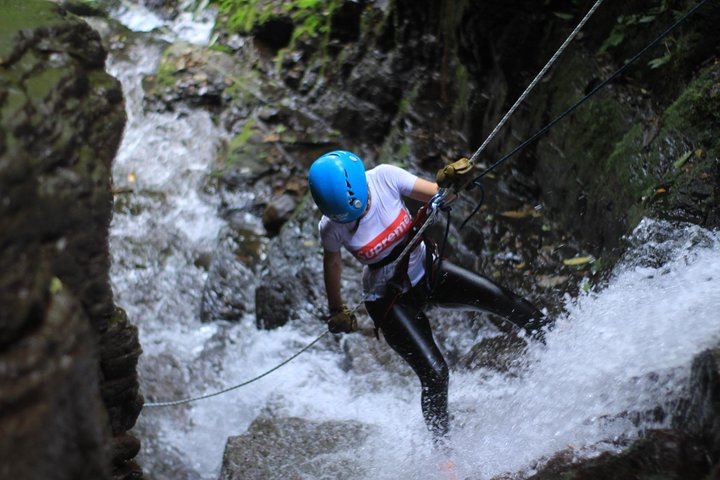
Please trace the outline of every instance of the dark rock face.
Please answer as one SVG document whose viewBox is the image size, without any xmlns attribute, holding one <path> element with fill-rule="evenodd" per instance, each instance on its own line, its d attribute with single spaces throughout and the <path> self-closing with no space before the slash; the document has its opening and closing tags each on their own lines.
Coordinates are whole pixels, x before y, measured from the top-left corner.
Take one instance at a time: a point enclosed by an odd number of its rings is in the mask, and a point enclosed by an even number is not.
<svg viewBox="0 0 720 480">
<path fill-rule="evenodd" d="M 298 208 L 296 217 L 268 244 L 267 257 L 259 274 L 259 281 L 255 291 L 256 327 L 263 329 L 271 329 L 279 327 L 294 319 L 299 318 L 300 310 L 310 311 L 314 315 L 320 317 L 319 306 L 324 304 L 321 291 L 322 277 L 320 261 L 315 243 L 302 243 L 301 238 L 312 238 L 316 227 L 314 218 L 309 218 L 308 204 L 304 203 L 304 208 Z"/>
<path fill-rule="evenodd" d="M 114 306 L 109 279 L 108 229 L 112 205 L 110 168 L 126 120 L 120 84 L 103 71 L 105 55 L 98 36 L 88 25 L 51 3 L 38 0 L 7 0 L 0 3 L 0 230 L 0 370 L 0 478 L 93 479 L 138 477 L 139 469 L 129 461 L 135 454 L 135 441 L 125 433 L 134 423 L 142 403 L 138 393 L 135 365 L 140 352 L 136 331 Z"/>
<path fill-rule="evenodd" d="M 704 352 L 696 357 L 693 363 L 691 381 L 690 397 L 682 412 L 678 417 L 675 427 L 687 432 L 699 441 L 709 460 L 714 462 L 716 471 L 720 471 L 720 346 Z"/>
</svg>

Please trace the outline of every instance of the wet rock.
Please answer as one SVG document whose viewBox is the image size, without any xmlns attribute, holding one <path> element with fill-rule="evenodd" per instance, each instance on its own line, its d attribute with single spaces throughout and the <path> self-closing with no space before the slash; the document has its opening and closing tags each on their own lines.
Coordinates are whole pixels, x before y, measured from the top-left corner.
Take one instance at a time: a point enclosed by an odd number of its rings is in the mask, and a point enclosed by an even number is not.
<svg viewBox="0 0 720 480">
<path fill-rule="evenodd" d="M 224 480 L 258 479 L 281 480 L 308 478 L 362 478 L 365 474 L 364 467 L 354 454 L 363 445 L 371 431 L 371 427 L 353 421 L 337 422 L 314 422 L 294 417 L 274 419 L 261 417 L 255 420 L 245 434 L 228 438 L 223 457 L 223 464 L 219 479 Z"/>
<path fill-rule="evenodd" d="M 221 320 L 237 321 L 241 319 L 242 315 L 252 310 L 252 299 L 249 286 L 253 283 L 253 272 L 248 266 L 252 257 L 246 255 L 244 245 L 244 238 L 235 231 L 229 228 L 223 228 L 220 233 L 217 247 L 213 253 L 206 282 L 203 289 L 200 316 L 202 321 Z"/>
<path fill-rule="evenodd" d="M 165 50 L 156 74 L 147 76 L 143 79 L 143 86 L 147 95 L 145 100 L 147 107 L 157 110 L 175 110 L 179 104 L 215 109 L 225 104 L 228 99 L 224 91 L 237 82 L 242 82 L 242 77 L 237 64 L 230 55 L 222 52 L 181 42 L 172 44 Z"/>
<path fill-rule="evenodd" d="M 322 256 L 317 239 L 317 213 L 311 208 L 311 202 L 305 202 L 298 209 L 292 220 L 283 226 L 279 234 L 269 242 L 266 257 L 261 264 L 259 281 L 255 296 L 256 320 L 258 328 L 274 328 L 300 316 L 300 311 L 318 317 L 325 303 L 322 282 Z"/>
<path fill-rule="evenodd" d="M 256 24 L 253 28 L 252 33 L 254 37 L 263 42 L 276 51 L 287 46 L 290 42 L 294 29 L 294 24 L 291 18 L 284 16 L 278 16 L 269 18 L 262 23 Z"/>
<path fill-rule="evenodd" d="M 83 16 L 105 16 L 113 2 L 108 0 L 102 1 L 80 0 L 57 0 L 56 3 L 58 3 L 70 12 L 76 15 Z"/>
<path fill-rule="evenodd" d="M 330 35 L 332 40 L 333 39 L 343 43 L 355 42 L 360 38 L 362 17 L 365 7 L 362 2 L 347 0 L 343 0 L 339 6 L 332 12 Z"/>
<path fill-rule="evenodd" d="M 295 210 L 298 202 L 295 195 L 284 194 L 271 201 L 264 211 L 262 219 L 264 227 L 270 236 L 274 236 L 278 234 L 282 226 L 288 221 Z"/>
<path fill-rule="evenodd" d="M 720 468 L 720 346 L 713 349 L 707 350 L 694 358 L 692 369 L 690 385 L 690 396 L 677 419 L 674 423 L 674 427 L 681 429 L 702 440 L 704 449 L 717 468 Z"/>
<path fill-rule="evenodd" d="M 164 18 L 168 19 L 172 19 L 176 17 L 179 13 L 178 9 L 179 5 L 178 0 L 141 0 L 140 4 L 141 3 L 149 9 L 158 13 Z"/>
<path fill-rule="evenodd" d="M 113 462 L 117 463 L 121 465 L 127 461 L 135 458 L 140 450 L 140 443 L 134 436 L 127 434 L 122 434 L 117 436 L 113 437 L 112 446 L 111 445 Z"/>
<path fill-rule="evenodd" d="M 379 141 L 383 138 L 389 129 L 391 120 L 376 104 L 359 98 L 348 92 L 329 91 L 318 102 L 323 105 L 323 113 L 330 121 L 334 127 L 347 133 L 358 141 L 369 140 Z"/>
<path fill-rule="evenodd" d="M 307 303 L 315 303 L 318 299 L 316 288 L 319 282 L 319 275 L 308 268 L 301 268 L 295 271 L 284 269 L 278 272 L 270 272 L 263 275 L 255 292 L 256 327 L 263 329 L 272 329 L 282 326 L 292 319 L 299 318 L 300 309 Z"/>
<path fill-rule="evenodd" d="M 100 340 L 100 365 L 103 376 L 103 381 L 101 391 L 105 404 L 114 412 L 110 419 L 112 433 L 119 436 L 133 427 L 141 409 L 143 399 L 139 392 L 139 382 L 137 372 L 137 364 L 142 351 L 139 342 L 137 328 L 130 323 L 124 311 L 117 307 L 108 324 L 108 328 L 103 333 Z"/>
<path fill-rule="evenodd" d="M 96 357 L 97 353 L 89 321 L 79 301 L 70 289 L 66 287 L 46 296 L 44 308 L 38 305 L 33 319 L 35 323 L 32 333 L 17 339 L 3 350 L 0 361 L 0 408 L 5 414 L 0 424 L 4 433 L 0 439 L 0 473 L 3 478 L 61 478 L 58 472 L 72 471 L 73 478 L 90 479 L 110 479 L 109 461 L 104 450 L 109 440 L 105 408 L 100 397 Z M 78 439 L 82 440 L 82 449 L 76 448 Z M 39 451 L 43 457 L 36 456 Z"/>
<path fill-rule="evenodd" d="M 474 369 L 484 368 L 500 372 L 509 372 L 513 366 L 517 366 L 526 347 L 526 342 L 522 338 L 512 334 L 508 334 L 485 338 L 471 349 L 459 363 L 465 368 Z"/>
<path fill-rule="evenodd" d="M 81 20 L 54 3 L 35 0 L 4 1 L 0 21 L 0 226 L 4 234 L 0 251 L 0 373 L 1 431 L 0 458 L 13 460 L 0 463 L 0 478 L 74 478 L 81 479 L 130 478 L 129 451 L 114 459 L 111 435 L 124 435 L 137 418 L 142 401 L 137 392 L 136 360 L 140 353 L 136 331 L 126 320 L 116 322 L 109 276 L 108 228 L 112 212 L 111 164 L 118 147 L 126 119 L 120 83 L 103 71 L 106 55 L 97 33 Z"/>
<path fill-rule="evenodd" d="M 560 455 L 552 460 L 539 473 L 528 478 L 528 480 L 548 480 L 560 478 L 571 480 L 608 480 L 620 478 L 652 478 L 679 479 L 702 478 L 709 472 L 707 459 L 704 453 L 690 437 L 681 433 L 667 430 L 653 430 L 623 453 L 616 455 L 606 452 L 593 459 L 580 462 L 574 466 L 556 465 L 555 462 L 563 463 Z"/>
</svg>

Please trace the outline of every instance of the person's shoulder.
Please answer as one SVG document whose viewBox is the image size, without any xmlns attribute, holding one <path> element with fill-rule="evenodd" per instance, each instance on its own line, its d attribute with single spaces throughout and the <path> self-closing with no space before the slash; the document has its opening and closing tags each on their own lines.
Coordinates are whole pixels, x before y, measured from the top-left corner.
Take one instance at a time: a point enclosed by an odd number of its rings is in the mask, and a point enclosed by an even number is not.
<svg viewBox="0 0 720 480">
<path fill-rule="evenodd" d="M 326 231 L 329 229 L 331 229 L 334 224 L 335 226 L 335 222 L 332 222 L 329 217 L 328 217 L 324 215 L 323 214 L 318 224 L 318 227 L 321 232 Z"/>
<path fill-rule="evenodd" d="M 407 174 L 408 172 L 400 167 L 390 164 L 381 164 L 368 171 L 368 174 L 382 176 Z"/>
<path fill-rule="evenodd" d="M 321 233 L 325 233 L 326 234 L 330 232 L 337 233 L 341 233 L 342 231 L 347 229 L 347 225 L 338 223 L 333 221 L 327 216 L 323 215 L 318 223 L 318 227 Z"/>
</svg>

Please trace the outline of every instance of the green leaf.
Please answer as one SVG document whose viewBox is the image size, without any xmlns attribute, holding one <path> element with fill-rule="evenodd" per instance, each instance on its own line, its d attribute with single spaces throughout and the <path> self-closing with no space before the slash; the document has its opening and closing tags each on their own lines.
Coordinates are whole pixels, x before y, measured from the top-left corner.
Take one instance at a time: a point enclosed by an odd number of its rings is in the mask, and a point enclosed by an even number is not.
<svg viewBox="0 0 720 480">
<path fill-rule="evenodd" d="M 567 266 L 579 266 L 584 265 L 588 263 L 594 262 L 594 257 L 590 256 L 583 256 L 581 257 L 576 257 L 563 260 L 563 264 Z"/>
<path fill-rule="evenodd" d="M 307 9 L 313 9 L 318 6 L 317 5 L 321 3 L 321 0 L 299 0 L 297 3 L 300 8 Z"/>
<path fill-rule="evenodd" d="M 639 19 L 639 23 L 643 24 L 646 23 L 650 23 L 654 21 L 656 17 L 653 15 L 645 15 Z"/>
<path fill-rule="evenodd" d="M 677 160 L 673 163 L 673 167 L 677 169 L 681 168 L 689 159 L 692 155 L 693 153 L 692 151 L 688 151 Z"/>
<path fill-rule="evenodd" d="M 572 14 L 560 12 L 553 12 L 554 15 L 559 18 L 567 21 L 573 19 L 574 17 Z"/>
<path fill-rule="evenodd" d="M 63 285 L 62 281 L 58 278 L 54 276 L 51 280 L 49 287 L 49 292 L 53 295 L 54 295 L 58 293 L 63 289 Z"/>
<path fill-rule="evenodd" d="M 599 50 L 599 54 L 605 53 L 608 49 L 612 47 L 616 47 L 621 44 L 624 40 L 625 36 L 625 28 L 621 25 L 616 25 L 605 40 L 601 46 Z"/>
<path fill-rule="evenodd" d="M 648 64 L 651 69 L 655 69 L 659 68 L 669 62 L 671 58 L 670 54 L 663 55 L 665 56 L 655 58 L 649 61 Z"/>
<path fill-rule="evenodd" d="M 623 42 L 625 37 L 625 33 L 618 29 L 614 29 L 611 33 L 606 41 L 609 46 L 614 47 L 619 45 Z"/>
</svg>

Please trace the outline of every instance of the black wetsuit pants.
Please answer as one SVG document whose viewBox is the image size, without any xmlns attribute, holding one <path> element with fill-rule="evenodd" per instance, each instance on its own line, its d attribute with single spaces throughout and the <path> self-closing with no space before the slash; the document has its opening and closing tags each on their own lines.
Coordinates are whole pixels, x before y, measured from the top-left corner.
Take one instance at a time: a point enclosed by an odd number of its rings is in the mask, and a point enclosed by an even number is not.
<svg viewBox="0 0 720 480">
<path fill-rule="evenodd" d="M 430 305 L 471 308 L 499 315 L 531 334 L 539 334 L 543 323 L 543 315 L 532 304 L 486 278 L 444 261 L 439 268 L 436 286 L 431 296 L 425 277 L 410 290 L 395 297 L 388 297 L 365 303 L 367 310 L 389 345 L 411 366 L 420 379 L 422 387 L 421 405 L 425 422 L 435 437 L 443 437 L 448 431 L 448 366 L 433 338 L 430 324 L 422 309 Z"/>
</svg>

